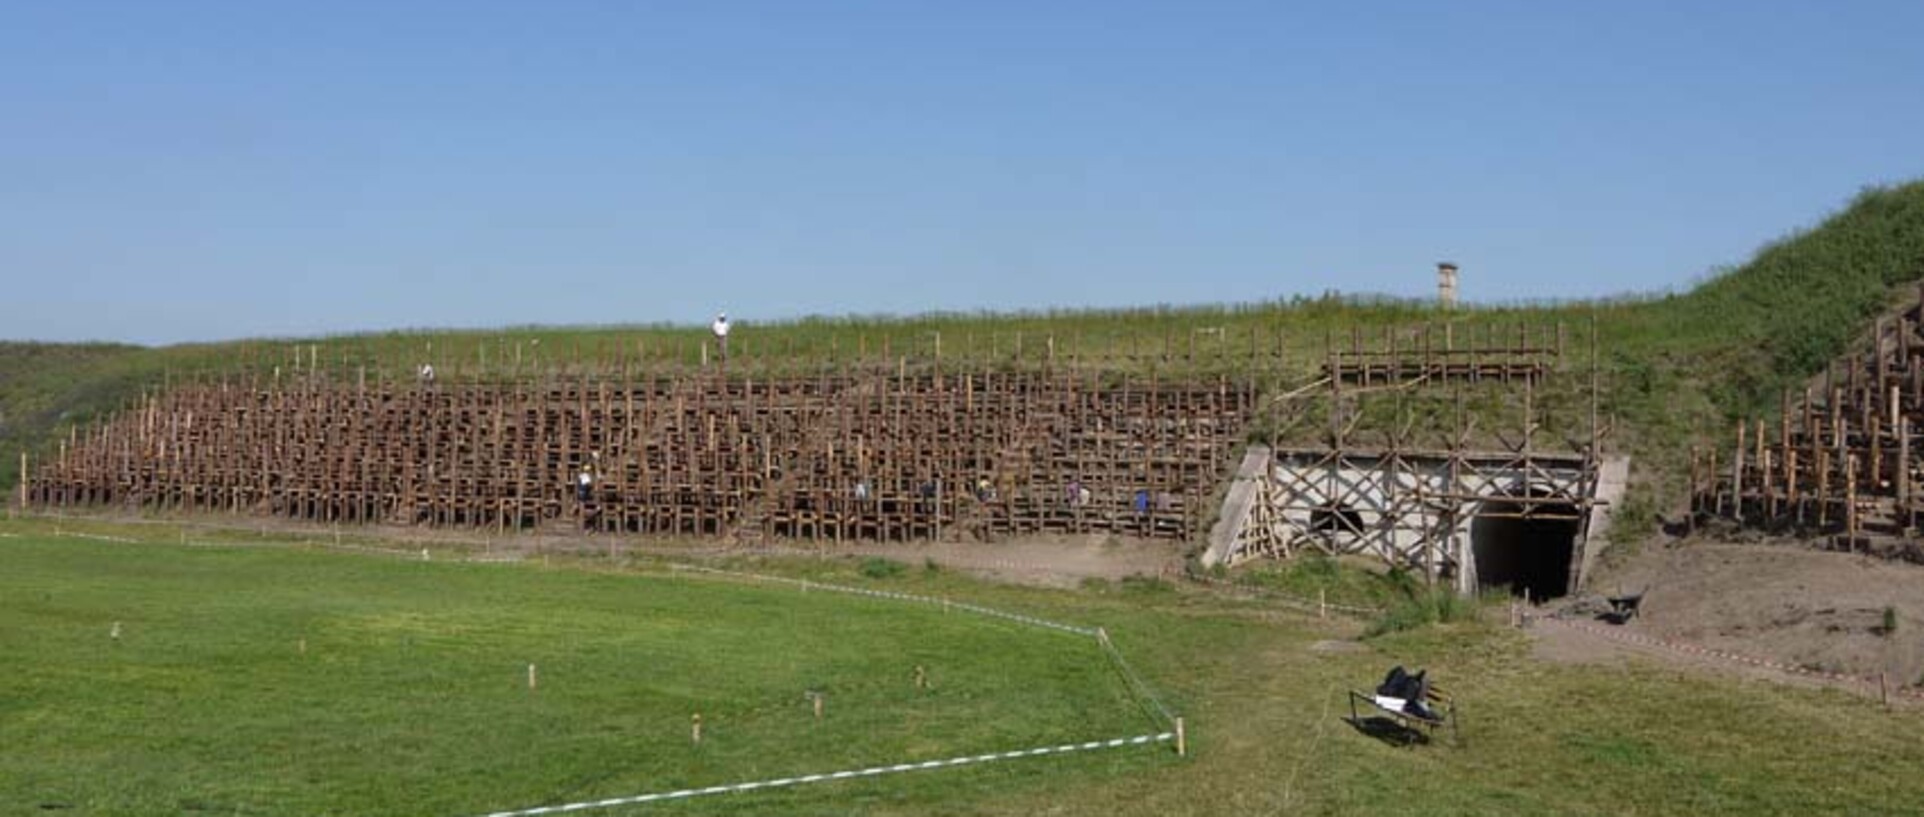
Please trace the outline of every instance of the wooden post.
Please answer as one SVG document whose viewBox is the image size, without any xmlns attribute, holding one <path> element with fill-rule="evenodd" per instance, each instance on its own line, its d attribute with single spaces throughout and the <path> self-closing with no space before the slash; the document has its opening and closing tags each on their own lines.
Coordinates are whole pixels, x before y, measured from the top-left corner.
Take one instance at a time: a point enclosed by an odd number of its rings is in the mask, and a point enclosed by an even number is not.
<svg viewBox="0 0 1924 817">
<path fill-rule="evenodd" d="M 813 692 L 809 694 L 812 699 L 813 711 L 814 717 L 818 720 L 823 719 L 825 694 L 820 692 Z"/>
<path fill-rule="evenodd" d="M 1906 529 L 1910 528 L 1911 488 L 1910 442 L 1910 425 L 1908 417 L 1902 417 L 1897 424 L 1899 443 L 1899 454 L 1895 469 L 1896 485 L 1900 516 Z"/>
<path fill-rule="evenodd" d="M 122 627 L 120 621 L 116 621 L 112 623 L 110 631 L 110 638 L 115 641 L 120 640 Z"/>
<path fill-rule="evenodd" d="M 1318 618 L 1327 618 L 1326 588 L 1319 588 L 1318 595 Z"/>
<path fill-rule="evenodd" d="M 916 690 L 925 690 L 927 687 L 927 676 L 925 666 L 917 664 L 914 670 L 914 682 Z"/>
<path fill-rule="evenodd" d="M 1733 518 L 1739 523 L 1743 522 L 1744 480 L 1744 466 L 1746 443 L 1747 424 L 1739 420 L 1737 427 L 1737 439 L 1732 470 Z"/>
<path fill-rule="evenodd" d="M 1179 716 L 1175 720 L 1175 739 L 1177 752 L 1179 756 L 1186 756 L 1186 734 L 1184 718 Z"/>
<path fill-rule="evenodd" d="M 691 726 L 691 741 L 695 744 L 700 744 L 702 740 L 702 716 L 698 713 L 694 713 L 692 717 Z"/>
<path fill-rule="evenodd" d="M 1883 705 L 1888 708 L 1889 707 L 1888 670 L 1880 670 L 1879 679 L 1880 698 Z"/>
<path fill-rule="evenodd" d="M 307 651 L 307 642 L 305 638 L 300 638 L 297 644 L 298 653 L 301 655 L 305 655 Z"/>
<path fill-rule="evenodd" d="M 1845 516 L 1846 526 L 1847 549 L 1854 552 L 1856 543 L 1858 528 L 1857 503 L 1857 462 L 1855 454 L 1849 454 L 1846 460 L 1847 473 L 1846 478 Z"/>
<path fill-rule="evenodd" d="M 527 683 L 530 691 L 535 691 L 538 687 L 538 681 L 537 668 L 536 664 L 530 663 L 527 669 Z"/>
</svg>

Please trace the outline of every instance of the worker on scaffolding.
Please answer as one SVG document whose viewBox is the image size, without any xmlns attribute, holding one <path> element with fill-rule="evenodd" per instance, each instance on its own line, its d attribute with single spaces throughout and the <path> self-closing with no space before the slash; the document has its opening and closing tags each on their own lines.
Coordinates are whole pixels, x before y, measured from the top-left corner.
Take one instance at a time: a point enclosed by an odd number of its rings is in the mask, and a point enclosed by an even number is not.
<svg viewBox="0 0 1924 817">
<path fill-rule="evenodd" d="M 594 477 L 590 465 L 584 464 L 579 471 L 576 480 L 576 494 L 577 502 L 585 509 L 591 500 Z"/>
<path fill-rule="evenodd" d="M 728 337 L 730 330 L 730 325 L 726 313 L 722 312 L 717 314 L 711 326 L 712 332 L 716 340 L 719 354 L 722 361 L 726 362 L 728 355 Z"/>
</svg>

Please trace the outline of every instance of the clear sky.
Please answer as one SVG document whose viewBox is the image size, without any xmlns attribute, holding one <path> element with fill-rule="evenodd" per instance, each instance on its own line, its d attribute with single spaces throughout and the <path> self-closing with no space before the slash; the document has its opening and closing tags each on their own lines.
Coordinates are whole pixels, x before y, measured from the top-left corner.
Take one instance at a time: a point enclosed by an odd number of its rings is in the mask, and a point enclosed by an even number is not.
<svg viewBox="0 0 1924 817">
<path fill-rule="evenodd" d="M 0 4 L 0 339 L 172 341 L 406 328 L 556 323 L 701 322 L 723 307 L 740 321 L 829 314 L 1243 301 L 1328 291 L 1428 295 L 1440 259 L 1462 263 L 1464 296 L 1477 301 L 1583 296 L 1678 287 L 1840 207 L 1862 186 L 1924 176 L 1924 2 L 1321 2 L 673 2 L 17 2 Z"/>
</svg>

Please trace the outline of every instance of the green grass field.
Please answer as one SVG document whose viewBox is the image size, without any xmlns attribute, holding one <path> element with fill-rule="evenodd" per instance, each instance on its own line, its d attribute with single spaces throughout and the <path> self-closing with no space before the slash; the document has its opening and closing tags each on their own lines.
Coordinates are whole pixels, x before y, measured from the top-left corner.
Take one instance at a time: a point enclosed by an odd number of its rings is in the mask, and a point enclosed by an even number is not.
<svg viewBox="0 0 1924 817">
<path fill-rule="evenodd" d="M 61 803 L 95 814 L 213 813 L 453 814 L 782 776 L 1156 731 L 1132 702 L 1094 640 L 941 609 L 831 593 L 748 586 L 718 580 L 445 563 L 410 563 L 333 554 L 234 549 L 194 549 L 13 537 L 0 541 L 9 568 L 0 577 L 0 724 L 0 806 L 24 811 Z M 825 719 L 814 720 L 806 690 L 825 692 Z M 703 715 L 705 739 L 698 748 L 690 740 L 691 714 Z M 911 681 L 917 664 L 927 668 L 932 686 L 919 692 Z M 540 688 L 530 693 L 525 670 L 536 664 Z"/>
<path fill-rule="evenodd" d="M 188 548 L 55 537 L 43 523 L 0 524 L 0 813 L 42 813 L 46 803 L 88 814 L 466 814 L 1155 731 L 1095 646 L 1086 639 L 923 607 L 829 593 L 662 576 L 664 565 L 644 559 L 559 561 L 552 567 L 425 562 L 292 548 Z M 855 561 L 742 561 L 735 568 L 971 601 L 1080 624 L 1101 624 L 1191 727 L 1191 757 L 1140 747 L 588 813 L 981 814 L 1916 814 L 1924 807 L 1924 716 L 1839 692 L 1781 687 L 1648 665 L 1574 666 L 1536 661 L 1519 634 L 1478 622 L 1440 625 L 1366 639 L 1360 653 L 1311 650 L 1318 640 L 1355 638 L 1363 622 L 1317 619 L 1256 601 L 1154 582 L 1092 583 L 1074 591 L 1009 587 L 919 568 L 868 579 Z M 1391 662 L 1428 667 L 1460 696 L 1464 739 L 1405 750 L 1362 734 L 1345 723 L 1344 689 L 1370 685 Z M 709 739 L 697 750 L 687 741 L 689 713 L 703 711 Z M 827 690 L 827 718 L 815 723 L 801 691 Z M 917 695 L 909 679 L 915 664 L 928 666 L 934 689 Z M 527 691 L 527 663 L 539 664 L 541 689 Z"/>
</svg>

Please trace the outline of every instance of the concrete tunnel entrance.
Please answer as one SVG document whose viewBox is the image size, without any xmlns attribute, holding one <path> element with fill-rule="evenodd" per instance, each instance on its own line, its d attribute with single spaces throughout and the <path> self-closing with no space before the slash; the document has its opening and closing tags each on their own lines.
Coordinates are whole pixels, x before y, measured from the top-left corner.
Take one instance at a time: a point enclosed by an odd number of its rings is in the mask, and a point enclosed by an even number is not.
<svg viewBox="0 0 1924 817">
<path fill-rule="evenodd" d="M 1513 494 L 1481 501 L 1471 525 L 1470 540 L 1479 591 L 1488 588 L 1506 588 L 1511 595 L 1522 596 L 1526 589 L 1533 600 L 1567 596 L 1572 586 L 1571 568 L 1582 517 L 1575 503 L 1566 501 L 1520 502 Z M 1532 486 L 1520 494 L 1534 500 L 1562 500 L 1560 494 Z"/>
</svg>

